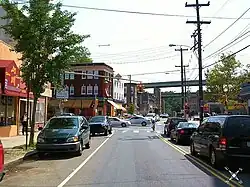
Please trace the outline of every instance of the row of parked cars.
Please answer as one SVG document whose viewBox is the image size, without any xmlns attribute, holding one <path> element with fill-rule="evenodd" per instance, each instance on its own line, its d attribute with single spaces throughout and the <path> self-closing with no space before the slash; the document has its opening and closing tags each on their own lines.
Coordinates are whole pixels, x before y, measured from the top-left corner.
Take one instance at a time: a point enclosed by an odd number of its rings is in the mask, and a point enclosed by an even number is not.
<svg viewBox="0 0 250 187">
<path fill-rule="evenodd" d="M 203 122 L 199 125 L 193 122 L 189 122 L 185 119 L 181 118 L 169 118 L 165 126 L 164 130 L 164 134 L 168 135 L 172 140 L 176 140 L 177 143 L 183 142 L 190 141 L 190 149 L 191 155 L 196 156 L 200 155 L 208 158 L 211 165 L 216 168 L 220 168 L 230 163 L 237 161 L 250 162 L 250 116 L 246 115 L 218 115 L 216 116 L 212 116 L 205 118 Z"/>
</svg>

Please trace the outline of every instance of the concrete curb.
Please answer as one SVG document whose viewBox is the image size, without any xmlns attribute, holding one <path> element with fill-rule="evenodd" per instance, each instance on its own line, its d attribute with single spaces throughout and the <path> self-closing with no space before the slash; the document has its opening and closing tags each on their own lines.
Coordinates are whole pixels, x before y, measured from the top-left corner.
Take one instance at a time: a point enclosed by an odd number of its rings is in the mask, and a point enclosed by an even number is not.
<svg viewBox="0 0 250 187">
<path fill-rule="evenodd" d="M 34 151 L 31 151 L 27 153 L 23 156 L 15 159 L 7 163 L 5 163 L 4 168 L 4 170 L 9 170 L 9 168 L 11 168 L 15 166 L 19 165 L 25 161 L 26 159 L 31 157 L 37 154 L 37 150 L 32 150 Z"/>
</svg>

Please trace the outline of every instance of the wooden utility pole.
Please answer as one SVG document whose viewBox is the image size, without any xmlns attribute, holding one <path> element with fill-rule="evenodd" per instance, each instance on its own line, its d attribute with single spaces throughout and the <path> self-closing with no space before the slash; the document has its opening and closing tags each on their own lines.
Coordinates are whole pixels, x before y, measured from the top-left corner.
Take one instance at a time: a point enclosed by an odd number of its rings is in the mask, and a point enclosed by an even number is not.
<svg viewBox="0 0 250 187">
<path fill-rule="evenodd" d="M 197 40 L 198 48 L 198 55 L 199 73 L 199 97 L 200 115 L 200 124 L 203 120 L 203 102 L 204 104 L 203 97 L 203 93 L 202 76 L 202 45 L 201 28 L 201 24 L 209 24 L 212 22 L 210 21 L 201 21 L 200 18 L 200 7 L 205 6 L 209 6 L 210 4 L 210 2 L 209 2 L 205 4 L 199 4 L 199 0 L 196 0 L 196 3 L 194 4 L 188 4 L 186 1 L 185 7 L 195 7 L 196 9 L 196 14 L 197 20 L 195 21 L 188 21 L 185 23 L 191 24 L 189 23 L 196 24 L 197 26 L 197 32 L 198 42 Z M 192 36 L 195 38 L 196 36 L 196 31 Z M 196 41 L 195 39 L 194 50 L 196 47 Z"/>
</svg>

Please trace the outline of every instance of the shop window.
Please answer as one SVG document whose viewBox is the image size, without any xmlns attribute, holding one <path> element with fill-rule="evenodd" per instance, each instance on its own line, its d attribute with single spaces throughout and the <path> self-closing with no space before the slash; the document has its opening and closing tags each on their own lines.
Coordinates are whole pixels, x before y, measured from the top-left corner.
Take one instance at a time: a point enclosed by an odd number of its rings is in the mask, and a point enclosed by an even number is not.
<svg viewBox="0 0 250 187">
<path fill-rule="evenodd" d="M 83 85 L 81 87 L 81 95 L 86 95 L 86 87 L 87 86 Z"/>
<path fill-rule="evenodd" d="M 35 113 L 36 117 L 35 116 L 36 123 L 44 123 L 44 119 L 45 109 L 45 102 L 44 101 L 42 102 L 38 102 L 36 108 L 36 115 Z"/>
<path fill-rule="evenodd" d="M 15 97 L 7 96 L 1 96 L 0 99 L 0 126 L 16 125 L 16 106 Z"/>
</svg>

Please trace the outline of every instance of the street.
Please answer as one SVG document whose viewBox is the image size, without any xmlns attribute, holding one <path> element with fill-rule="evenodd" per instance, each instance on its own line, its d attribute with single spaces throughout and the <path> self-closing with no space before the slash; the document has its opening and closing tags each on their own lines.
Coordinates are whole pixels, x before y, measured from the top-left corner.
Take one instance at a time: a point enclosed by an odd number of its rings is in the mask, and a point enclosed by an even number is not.
<svg viewBox="0 0 250 187">
<path fill-rule="evenodd" d="M 164 187 L 168 186 L 175 187 L 196 187 L 200 186 L 215 187 L 219 187 L 228 186 L 225 181 L 230 177 L 228 171 L 222 172 L 226 175 L 224 177 L 219 173 L 213 171 L 203 164 L 196 162 L 189 157 L 189 146 L 177 146 L 173 144 L 167 139 L 161 136 L 163 125 L 157 123 L 156 128 L 156 132 L 152 132 L 152 129 L 148 126 L 143 128 L 139 125 L 122 128 L 115 128 L 113 133 L 110 137 L 100 136 L 93 136 L 91 144 L 91 149 L 83 151 L 83 155 L 79 157 L 73 157 L 70 155 L 56 155 L 48 156 L 42 160 L 35 158 L 27 161 L 7 173 L 6 177 L 0 186 L 7 187 L 77 187 L 147 187 L 153 186 L 156 187 Z M 248 174 L 242 174 L 238 176 L 244 181 L 244 186 L 249 186 L 249 178 Z"/>
</svg>

